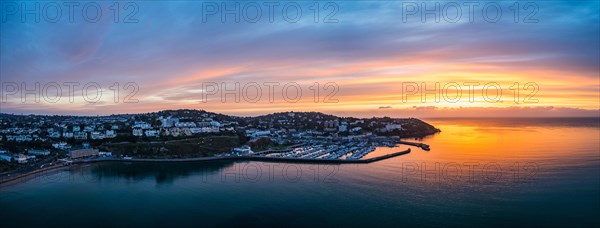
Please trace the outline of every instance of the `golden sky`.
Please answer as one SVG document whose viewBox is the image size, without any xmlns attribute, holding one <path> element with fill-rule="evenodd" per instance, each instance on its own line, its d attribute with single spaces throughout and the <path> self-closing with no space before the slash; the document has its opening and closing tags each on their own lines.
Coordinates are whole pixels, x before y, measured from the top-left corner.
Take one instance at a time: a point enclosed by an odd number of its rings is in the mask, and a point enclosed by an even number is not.
<svg viewBox="0 0 600 228">
<path fill-rule="evenodd" d="M 202 16 L 201 4 L 194 2 L 139 2 L 138 23 L 114 23 L 110 18 L 94 23 L 60 21 L 56 23 L 33 23 L 20 21 L 20 15 L 4 15 L 2 23 L 0 75 L 2 97 L 0 113 L 81 114 L 85 115 L 150 112 L 165 109 L 198 109 L 236 115 L 255 115 L 285 111 L 317 111 L 335 114 L 367 117 L 388 115 L 397 117 L 472 116 L 599 116 L 600 91 L 598 1 L 556 1 L 535 3 L 539 10 L 531 20 L 515 20 L 506 4 L 499 5 L 506 11 L 497 22 L 489 22 L 483 14 L 450 23 L 445 17 L 437 23 L 433 17 L 424 22 L 421 16 L 405 15 L 399 2 L 335 2 L 339 10 L 335 15 L 336 23 L 314 22 L 309 13 L 294 23 L 278 18 L 251 23 L 243 20 L 230 23 Z M 70 100 L 69 83 L 78 83 Z M 298 85 L 303 93 L 295 99 Z M 225 93 L 226 101 L 220 99 Z"/>
</svg>

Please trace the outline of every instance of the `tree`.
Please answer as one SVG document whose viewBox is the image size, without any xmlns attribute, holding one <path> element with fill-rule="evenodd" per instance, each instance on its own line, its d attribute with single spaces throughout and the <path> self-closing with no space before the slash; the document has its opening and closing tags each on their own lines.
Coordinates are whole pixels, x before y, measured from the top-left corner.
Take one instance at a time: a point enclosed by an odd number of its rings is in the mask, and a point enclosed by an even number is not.
<svg viewBox="0 0 600 228">
<path fill-rule="evenodd" d="M 249 139 L 244 132 L 237 132 L 237 136 L 239 140 L 240 144 L 241 145 L 246 144 L 249 140 Z"/>
<path fill-rule="evenodd" d="M 262 137 L 250 142 L 249 145 L 253 150 L 259 150 L 268 148 L 272 141 L 271 140 L 269 137 Z"/>
</svg>

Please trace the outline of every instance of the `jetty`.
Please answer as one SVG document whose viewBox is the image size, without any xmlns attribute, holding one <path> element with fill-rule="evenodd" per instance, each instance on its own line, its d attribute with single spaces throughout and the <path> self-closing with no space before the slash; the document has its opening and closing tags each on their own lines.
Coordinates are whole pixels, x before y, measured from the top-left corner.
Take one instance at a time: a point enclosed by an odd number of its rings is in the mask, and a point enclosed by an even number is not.
<svg viewBox="0 0 600 228">
<path fill-rule="evenodd" d="M 370 163 L 379 161 L 390 158 L 407 154 L 411 152 L 410 147 L 408 149 L 401 151 L 367 159 L 338 159 L 316 158 L 311 158 L 279 157 L 255 156 L 250 155 L 238 156 L 202 157 L 198 158 L 167 159 L 147 159 L 143 158 L 121 159 L 116 158 L 94 159 L 83 160 L 74 162 L 76 164 L 114 161 L 131 162 L 189 162 L 212 161 L 226 160 L 239 161 L 253 161 L 282 162 L 305 163 L 332 163 L 336 164 L 353 163 Z"/>
<path fill-rule="evenodd" d="M 429 151 L 430 149 L 429 145 L 422 143 L 411 142 L 403 141 L 398 141 L 398 144 L 402 144 L 409 145 L 413 146 L 418 147 L 424 150 Z"/>
</svg>

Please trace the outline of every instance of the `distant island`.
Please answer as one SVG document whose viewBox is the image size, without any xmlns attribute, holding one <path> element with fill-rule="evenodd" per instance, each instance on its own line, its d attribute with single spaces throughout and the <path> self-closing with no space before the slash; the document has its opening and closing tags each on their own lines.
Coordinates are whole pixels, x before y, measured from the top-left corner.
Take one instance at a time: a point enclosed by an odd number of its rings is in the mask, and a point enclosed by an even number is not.
<svg viewBox="0 0 600 228">
<path fill-rule="evenodd" d="M 393 146 L 403 138 L 417 138 L 441 132 L 437 128 L 421 120 L 414 118 L 400 118 L 380 117 L 366 118 L 340 117 L 317 112 L 283 112 L 253 117 L 234 116 L 198 110 L 182 109 L 139 114 L 123 114 L 103 116 L 29 115 L 0 114 L 0 170 L 1 174 L 20 173 L 85 160 L 116 160 L 188 160 L 221 157 L 248 156 L 334 160 L 338 159 L 351 160 L 358 160 L 378 146 Z"/>
</svg>

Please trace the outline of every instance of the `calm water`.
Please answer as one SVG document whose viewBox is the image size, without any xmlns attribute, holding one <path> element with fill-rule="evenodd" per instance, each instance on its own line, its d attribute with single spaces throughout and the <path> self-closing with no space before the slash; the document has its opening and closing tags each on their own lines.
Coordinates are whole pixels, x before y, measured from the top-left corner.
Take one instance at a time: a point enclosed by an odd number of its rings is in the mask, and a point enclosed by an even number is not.
<svg viewBox="0 0 600 228">
<path fill-rule="evenodd" d="M 415 148 L 411 154 L 366 165 L 311 165 L 252 162 L 227 162 L 164 164 L 117 163 L 89 165 L 51 173 L 17 184 L 0 188 L 0 219 L 5 227 L 51 225 L 78 226 L 171 226 L 175 225 L 202 226 L 229 226 L 272 225 L 303 226 L 316 224 L 324 226 L 371 226 L 376 223 L 385 226 L 415 225 L 450 226 L 511 225 L 600 226 L 600 129 L 596 119 L 431 119 L 430 123 L 441 129 L 442 133 L 422 139 L 433 148 L 428 152 Z M 402 150 L 407 146 L 379 149 L 375 155 Z"/>
</svg>

